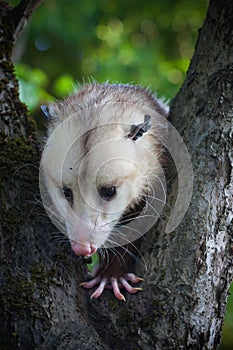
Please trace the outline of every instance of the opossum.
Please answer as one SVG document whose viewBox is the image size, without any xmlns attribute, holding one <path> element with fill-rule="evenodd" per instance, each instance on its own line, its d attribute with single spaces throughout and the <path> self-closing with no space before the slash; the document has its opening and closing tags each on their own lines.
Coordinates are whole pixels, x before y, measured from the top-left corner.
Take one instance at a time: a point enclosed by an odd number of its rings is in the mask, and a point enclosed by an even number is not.
<svg viewBox="0 0 233 350">
<path fill-rule="evenodd" d="M 43 152 L 41 163 L 41 177 L 45 190 L 43 198 L 47 211 L 55 224 L 68 236 L 73 251 L 77 256 L 91 257 L 98 249 L 100 253 L 100 263 L 94 274 L 94 280 L 80 284 L 85 288 L 90 288 L 99 285 L 91 297 L 98 298 L 105 288 L 112 288 L 117 299 L 125 300 L 124 295 L 120 292 L 120 288 L 124 288 L 130 293 L 135 293 L 142 289 L 131 286 L 129 282 L 137 283 L 143 280 L 129 271 L 131 263 L 137 253 L 138 247 L 137 239 L 151 227 L 158 217 L 165 200 L 165 190 L 163 170 L 163 141 L 166 131 L 163 121 L 167 118 L 168 108 L 147 89 L 129 84 L 90 83 L 82 86 L 74 93 L 64 100 L 42 108 L 48 120 L 48 139 Z"/>
</svg>

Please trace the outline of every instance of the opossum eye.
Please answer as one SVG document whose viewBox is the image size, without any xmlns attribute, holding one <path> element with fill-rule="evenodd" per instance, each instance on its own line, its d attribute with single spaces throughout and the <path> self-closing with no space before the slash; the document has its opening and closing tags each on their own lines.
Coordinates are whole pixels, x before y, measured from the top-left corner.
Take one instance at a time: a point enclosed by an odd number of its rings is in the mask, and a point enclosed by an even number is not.
<svg viewBox="0 0 233 350">
<path fill-rule="evenodd" d="M 73 194 L 71 189 L 67 187 L 63 187 L 63 192 L 67 201 L 68 201 L 71 206 L 73 203 Z"/>
<path fill-rule="evenodd" d="M 102 187 L 99 189 L 99 193 L 102 199 L 107 200 L 105 201 L 110 201 L 116 194 L 116 187 L 112 186 L 113 187 Z"/>
</svg>

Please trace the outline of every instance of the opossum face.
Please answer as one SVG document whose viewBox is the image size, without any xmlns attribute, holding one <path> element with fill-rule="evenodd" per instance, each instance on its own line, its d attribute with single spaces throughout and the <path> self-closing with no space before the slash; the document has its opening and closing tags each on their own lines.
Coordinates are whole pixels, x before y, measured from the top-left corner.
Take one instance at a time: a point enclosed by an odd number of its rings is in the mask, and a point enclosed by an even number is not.
<svg viewBox="0 0 233 350">
<path fill-rule="evenodd" d="M 148 188 L 148 172 L 145 174 L 145 166 L 148 170 L 147 162 L 153 164 L 154 160 L 154 156 L 148 151 L 129 138 L 107 140 L 91 147 L 82 159 L 79 158 L 82 145 L 75 142 L 65 154 L 61 151 L 52 138 L 47 147 L 43 161 L 44 167 L 46 174 L 46 180 L 52 202 L 56 205 L 57 217 L 62 217 L 66 228 L 65 230 L 68 236 L 71 241 L 72 247 L 76 254 L 85 256 L 93 254 L 97 249 L 105 244 L 109 245 L 112 244 L 118 245 L 116 236 L 110 234 L 125 212 L 131 208 L 141 200 L 145 192 Z M 59 138 L 57 134 L 55 139 L 63 139 L 59 131 Z"/>
<path fill-rule="evenodd" d="M 113 229 L 126 209 L 139 197 L 139 178 L 143 177 L 142 169 L 137 166 L 133 154 L 135 150 L 131 146 L 127 140 L 109 140 L 95 147 L 87 154 L 79 168 L 78 176 L 70 187 L 73 197 L 70 209 L 75 213 L 69 221 L 67 226 L 68 234 L 72 241 L 72 247 L 77 254 L 84 254 L 87 246 L 91 246 L 92 250 L 101 246 L 107 241 L 111 240 L 111 233 Z"/>
<path fill-rule="evenodd" d="M 156 176 L 159 172 L 160 168 L 158 157 L 158 146 L 153 135 L 150 135 L 151 117 L 142 109 L 133 107 L 118 109 L 113 113 L 113 107 L 109 106 L 99 111 L 91 109 L 89 113 L 85 112 L 85 118 L 81 118 L 79 113 L 71 118 L 67 118 L 57 125 L 48 140 L 42 158 L 43 180 L 48 191 L 51 202 L 47 207 L 61 230 L 68 235 L 73 250 L 77 255 L 90 256 L 100 247 L 116 246 L 127 243 L 131 238 L 123 238 L 118 225 L 120 220 L 131 210 L 143 200 L 145 206 L 145 196 L 153 193 Z M 111 114 L 111 120 L 107 123 L 106 116 Z M 92 120 L 86 128 L 82 125 Z M 105 120 L 102 126 L 99 120 Z"/>
</svg>

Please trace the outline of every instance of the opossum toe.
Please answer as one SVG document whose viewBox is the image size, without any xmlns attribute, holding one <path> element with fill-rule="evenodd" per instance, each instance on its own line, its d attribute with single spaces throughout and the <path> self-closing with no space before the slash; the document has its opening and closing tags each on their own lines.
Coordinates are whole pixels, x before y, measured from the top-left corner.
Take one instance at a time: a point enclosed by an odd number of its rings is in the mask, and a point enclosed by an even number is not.
<svg viewBox="0 0 233 350">
<path fill-rule="evenodd" d="M 92 280 L 87 282 L 83 282 L 78 285 L 81 286 L 87 289 L 91 289 L 92 288 L 101 282 L 101 278 L 99 277 L 97 277 Z"/>
<path fill-rule="evenodd" d="M 137 293 L 138 291 L 142 291 L 142 288 L 134 287 L 133 287 L 129 284 L 125 278 L 122 277 L 121 276 L 120 281 L 125 289 L 126 289 L 128 293 L 133 294 Z"/>
<path fill-rule="evenodd" d="M 144 279 L 139 277 L 132 273 L 128 273 L 125 275 L 125 279 L 133 283 L 138 283 L 144 281 Z"/>
</svg>

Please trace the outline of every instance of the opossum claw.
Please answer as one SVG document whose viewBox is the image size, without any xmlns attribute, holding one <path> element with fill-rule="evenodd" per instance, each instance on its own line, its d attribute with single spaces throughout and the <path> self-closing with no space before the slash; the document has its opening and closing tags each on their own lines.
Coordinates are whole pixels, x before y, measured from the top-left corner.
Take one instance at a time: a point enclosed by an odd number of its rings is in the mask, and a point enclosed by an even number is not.
<svg viewBox="0 0 233 350">
<path fill-rule="evenodd" d="M 129 281 L 133 283 L 138 283 L 144 280 L 132 273 L 128 273 L 124 277 L 120 277 L 119 280 L 116 277 L 106 278 L 97 277 L 90 281 L 80 283 L 80 287 L 81 286 L 87 289 L 90 289 L 94 287 L 99 284 L 98 288 L 95 291 L 91 296 L 91 299 L 95 298 L 95 299 L 100 297 L 103 293 L 104 289 L 113 289 L 113 292 L 116 298 L 121 301 L 126 301 L 124 295 L 120 292 L 120 288 L 125 288 L 125 289 L 128 293 L 133 294 L 137 293 L 138 291 L 142 291 L 142 288 L 134 287 L 133 287 L 127 282 Z"/>
<path fill-rule="evenodd" d="M 125 279 L 128 280 L 133 283 L 138 283 L 144 281 L 144 279 L 136 276 L 136 275 L 132 273 L 128 273 L 125 275 Z"/>
<path fill-rule="evenodd" d="M 101 278 L 99 277 L 97 277 L 92 280 L 87 282 L 83 282 L 78 285 L 81 286 L 87 289 L 91 289 L 92 288 L 101 282 Z"/>
<path fill-rule="evenodd" d="M 90 298 L 92 299 L 93 298 L 98 298 L 102 294 L 107 283 L 107 279 L 105 277 L 101 282 L 99 286 L 93 294 L 92 294 Z"/>
<path fill-rule="evenodd" d="M 114 294 L 117 299 L 121 301 L 126 301 L 125 297 L 124 296 L 120 291 L 118 283 L 117 278 L 112 277 L 111 280 L 111 282 Z"/>
<path fill-rule="evenodd" d="M 138 292 L 138 291 L 142 291 L 142 288 L 139 288 L 133 287 L 128 283 L 126 279 L 121 277 L 120 280 L 120 281 L 125 289 L 131 294 L 134 294 Z"/>
</svg>

